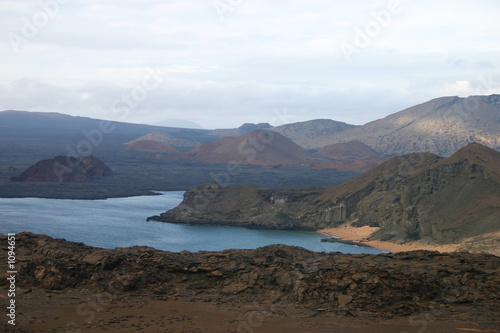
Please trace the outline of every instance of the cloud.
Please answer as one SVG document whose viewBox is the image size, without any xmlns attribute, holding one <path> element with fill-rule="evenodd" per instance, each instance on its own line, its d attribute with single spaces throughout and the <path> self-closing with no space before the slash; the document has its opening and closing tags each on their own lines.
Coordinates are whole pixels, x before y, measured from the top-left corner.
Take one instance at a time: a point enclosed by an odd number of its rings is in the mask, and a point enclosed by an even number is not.
<svg viewBox="0 0 500 333">
<path fill-rule="evenodd" d="M 347 2 L 320 0 L 283 2 L 258 0 L 224 1 L 233 4 L 221 17 L 214 7 L 214 1 L 182 0 L 120 1 L 74 0 L 60 6 L 56 14 L 15 52 L 7 37 L 0 40 L 2 55 L 0 85 L 0 109 L 20 109 L 58 112 L 111 119 L 118 117 L 110 109 L 113 101 L 140 85 L 149 68 L 161 68 L 163 81 L 127 116 L 127 121 L 154 122 L 171 118 L 190 119 L 208 128 L 238 126 L 244 122 L 265 122 L 273 118 L 273 110 L 286 107 L 296 121 L 325 117 L 357 124 L 361 124 L 442 95 L 461 95 L 477 91 L 485 93 L 498 91 L 500 49 L 498 41 L 500 2 L 492 0 L 480 0 L 473 2 L 400 0 L 402 10 L 390 17 L 389 23 L 380 25 L 380 32 L 372 36 L 367 46 L 359 49 L 348 63 L 339 48 L 341 42 L 354 44 L 355 34 L 376 23 L 377 14 L 388 10 L 390 1 L 365 1 Z M 11 33 L 22 34 L 23 26 L 43 10 L 38 1 L 0 1 L 0 37 Z"/>
</svg>

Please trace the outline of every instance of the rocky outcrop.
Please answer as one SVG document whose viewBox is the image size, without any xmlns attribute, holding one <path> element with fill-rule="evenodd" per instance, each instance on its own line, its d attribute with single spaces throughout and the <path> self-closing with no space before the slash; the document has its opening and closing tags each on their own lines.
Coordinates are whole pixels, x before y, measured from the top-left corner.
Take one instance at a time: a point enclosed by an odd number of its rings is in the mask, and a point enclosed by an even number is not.
<svg viewBox="0 0 500 333">
<path fill-rule="evenodd" d="M 432 243 L 457 243 L 465 239 L 500 231 L 500 153 L 478 144 L 471 144 L 447 159 L 428 153 L 418 153 L 396 157 L 367 172 L 344 183 L 327 188 L 301 189 L 261 189 L 251 186 L 223 188 L 217 184 L 201 186 L 186 192 L 183 202 L 177 207 L 152 219 L 166 222 L 240 225 L 246 227 L 284 229 L 316 229 L 340 226 L 345 223 L 357 226 L 374 226 L 382 228 L 371 238 L 399 242 L 421 240 Z"/>
<path fill-rule="evenodd" d="M 317 206 L 319 194 L 323 193 L 325 189 L 319 188 L 315 191 L 311 189 L 261 189 L 251 185 L 247 185 L 225 188 L 216 183 L 202 185 L 185 192 L 183 202 L 175 208 L 158 216 L 149 217 L 148 220 L 188 224 L 226 225 L 263 229 L 300 230 L 314 230 L 327 227 L 328 223 L 322 218 L 311 219 L 306 216 L 300 216 L 301 212 L 313 211 L 321 208 Z"/>
<path fill-rule="evenodd" d="M 101 160 L 91 155 L 82 158 L 63 156 L 58 156 L 52 159 L 43 160 L 36 163 L 27 169 L 18 176 L 10 178 L 12 181 L 25 182 L 85 182 L 90 181 L 95 178 L 111 175 L 113 171 Z"/>
<path fill-rule="evenodd" d="M 194 300 L 243 303 L 257 301 L 271 301 L 275 304 L 291 304 L 303 306 L 316 311 L 350 316 L 383 318 L 414 314 L 435 309 L 451 311 L 462 306 L 483 307 L 484 311 L 495 311 L 500 304 L 500 258 L 490 255 L 461 253 L 441 254 L 436 252 L 420 251 L 393 254 L 373 255 L 352 255 L 337 253 L 316 253 L 300 248 L 281 245 L 274 245 L 252 250 L 228 250 L 220 252 L 176 253 L 159 251 L 148 247 L 137 247 L 112 249 L 100 249 L 29 233 L 20 233 L 16 237 L 18 264 L 18 288 L 42 288 L 48 290 L 63 290 L 67 288 L 95 288 L 115 294 L 132 292 L 177 298 L 184 297 Z M 0 243 L 2 248 L 7 248 L 6 237 L 1 237 Z M 7 279 L 0 279 L 0 285 L 6 285 Z"/>
</svg>

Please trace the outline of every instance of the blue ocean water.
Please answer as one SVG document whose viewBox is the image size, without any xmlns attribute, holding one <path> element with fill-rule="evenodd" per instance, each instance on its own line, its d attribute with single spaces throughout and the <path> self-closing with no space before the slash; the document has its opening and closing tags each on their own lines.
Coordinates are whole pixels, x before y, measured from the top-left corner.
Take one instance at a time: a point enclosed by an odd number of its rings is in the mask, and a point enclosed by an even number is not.
<svg viewBox="0 0 500 333">
<path fill-rule="evenodd" d="M 182 201 L 183 191 L 163 192 L 157 196 L 142 196 L 101 200 L 73 200 L 30 198 L 0 198 L 0 232 L 5 234 L 26 231 L 83 243 L 93 246 L 106 248 L 125 247 L 137 245 L 148 246 L 162 250 L 177 252 L 185 250 L 190 251 L 217 251 L 227 249 L 252 249 L 272 244 L 282 244 L 298 246 L 314 251 L 321 252 L 368 253 L 373 254 L 382 253 L 378 249 L 335 243 L 323 243 L 319 241 L 326 236 L 313 232 L 258 230 L 234 227 L 198 226 L 181 225 L 159 222 L 146 222 L 147 217 L 160 214 L 176 206 Z"/>
</svg>

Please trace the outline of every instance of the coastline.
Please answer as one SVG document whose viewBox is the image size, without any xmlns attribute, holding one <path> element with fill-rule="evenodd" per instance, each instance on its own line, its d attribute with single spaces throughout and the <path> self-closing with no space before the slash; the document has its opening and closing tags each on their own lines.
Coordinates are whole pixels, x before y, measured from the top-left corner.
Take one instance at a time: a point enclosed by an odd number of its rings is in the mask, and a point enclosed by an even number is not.
<svg viewBox="0 0 500 333">
<path fill-rule="evenodd" d="M 374 240 L 367 240 L 375 231 L 379 230 L 379 228 L 366 226 L 362 227 L 343 226 L 336 228 L 332 228 L 317 230 L 321 233 L 338 238 L 341 240 L 350 241 L 364 244 L 376 248 L 393 253 L 418 250 L 424 250 L 437 251 L 442 253 L 449 252 L 453 252 L 458 250 L 459 244 L 432 245 L 419 242 L 414 242 L 402 244 L 384 241 Z"/>
</svg>

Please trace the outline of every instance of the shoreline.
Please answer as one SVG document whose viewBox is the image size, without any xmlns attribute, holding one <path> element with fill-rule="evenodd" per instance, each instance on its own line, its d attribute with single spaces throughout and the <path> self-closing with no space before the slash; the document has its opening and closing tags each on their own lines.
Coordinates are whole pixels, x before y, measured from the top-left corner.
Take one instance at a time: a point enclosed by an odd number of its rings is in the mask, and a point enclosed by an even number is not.
<svg viewBox="0 0 500 333">
<path fill-rule="evenodd" d="M 345 227 L 322 229 L 318 230 L 317 232 L 337 238 L 343 241 L 350 241 L 366 245 L 385 251 L 393 253 L 420 250 L 438 251 L 442 253 L 449 252 L 454 252 L 458 250 L 459 244 L 432 245 L 419 242 L 413 242 L 401 244 L 386 241 L 372 240 L 368 240 L 371 235 L 380 228 L 366 226 L 362 227 L 343 226 Z"/>
</svg>

